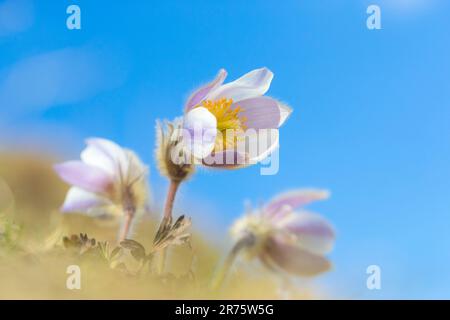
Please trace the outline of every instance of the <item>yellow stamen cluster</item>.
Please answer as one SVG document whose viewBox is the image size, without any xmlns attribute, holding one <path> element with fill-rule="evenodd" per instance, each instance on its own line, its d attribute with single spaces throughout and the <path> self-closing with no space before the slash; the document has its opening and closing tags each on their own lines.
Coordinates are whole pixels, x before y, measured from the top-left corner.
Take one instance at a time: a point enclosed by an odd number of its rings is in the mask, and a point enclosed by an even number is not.
<svg viewBox="0 0 450 320">
<path fill-rule="evenodd" d="M 217 118 L 217 130 L 221 133 L 216 137 L 215 150 L 216 151 L 235 148 L 240 135 L 247 129 L 245 123 L 247 119 L 241 115 L 243 109 L 238 106 L 232 109 L 233 100 L 231 99 L 222 98 L 214 101 L 208 100 L 202 102 L 200 106 L 207 109 Z"/>
</svg>

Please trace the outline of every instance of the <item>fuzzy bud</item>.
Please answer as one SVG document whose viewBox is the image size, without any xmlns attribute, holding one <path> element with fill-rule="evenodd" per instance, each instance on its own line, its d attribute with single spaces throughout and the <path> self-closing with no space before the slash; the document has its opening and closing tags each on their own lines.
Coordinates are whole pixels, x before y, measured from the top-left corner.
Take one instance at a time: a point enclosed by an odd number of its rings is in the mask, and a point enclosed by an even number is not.
<svg viewBox="0 0 450 320">
<path fill-rule="evenodd" d="M 158 120 L 156 125 L 157 137 L 156 157 L 158 168 L 161 174 L 175 182 L 181 182 L 189 178 L 195 170 L 194 162 L 192 158 L 186 150 L 183 144 L 182 127 L 182 123 L 181 119 L 176 119 L 171 122 L 165 120 L 163 124 Z"/>
</svg>

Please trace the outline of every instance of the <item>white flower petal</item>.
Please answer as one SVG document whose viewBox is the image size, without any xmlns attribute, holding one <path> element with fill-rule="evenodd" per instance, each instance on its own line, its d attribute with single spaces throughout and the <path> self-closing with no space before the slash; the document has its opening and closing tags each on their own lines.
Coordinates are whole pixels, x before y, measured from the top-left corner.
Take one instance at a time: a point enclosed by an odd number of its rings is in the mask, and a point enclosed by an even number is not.
<svg viewBox="0 0 450 320">
<path fill-rule="evenodd" d="M 280 121 L 278 127 L 281 127 L 288 118 L 292 112 L 294 110 L 288 106 L 284 104 L 280 103 L 279 102 L 280 114 Z"/>
<path fill-rule="evenodd" d="M 221 98 L 233 99 L 234 102 L 250 98 L 252 98 L 264 95 L 268 90 L 274 74 L 267 68 L 262 68 L 251 71 L 240 78 L 234 81 L 221 86 L 209 92 L 205 99 L 214 100 Z"/>
<path fill-rule="evenodd" d="M 184 117 L 183 128 L 183 136 L 187 149 L 197 158 L 202 159 L 208 156 L 213 151 L 217 134 L 217 118 L 209 111 L 203 107 L 197 107 L 188 112 Z"/>
<path fill-rule="evenodd" d="M 89 165 L 101 168 L 107 172 L 112 175 L 116 175 L 116 165 L 113 159 L 101 149 L 100 149 L 95 145 L 88 145 L 88 147 L 83 150 L 81 154 L 81 160 L 85 163 Z"/>
<path fill-rule="evenodd" d="M 71 187 L 68 192 L 64 203 L 61 209 L 64 212 L 86 212 L 96 207 L 106 206 L 112 204 L 109 200 L 94 193 L 86 191 L 80 188 L 76 187 Z"/>
<path fill-rule="evenodd" d="M 125 175 L 128 170 L 129 164 L 129 159 L 124 149 L 114 142 L 106 139 L 98 138 L 91 138 L 86 141 L 88 145 L 95 147 L 109 157 L 114 163 L 115 170 L 116 174 L 116 177 L 120 177 Z M 106 164 L 103 161 L 102 164 Z"/>
<path fill-rule="evenodd" d="M 263 160 L 266 158 L 279 147 L 279 133 L 278 129 L 259 129 L 250 134 L 247 131 L 248 143 L 253 145 L 249 147 L 249 153 L 248 155 L 249 159 L 249 163 L 254 164 Z"/>
</svg>

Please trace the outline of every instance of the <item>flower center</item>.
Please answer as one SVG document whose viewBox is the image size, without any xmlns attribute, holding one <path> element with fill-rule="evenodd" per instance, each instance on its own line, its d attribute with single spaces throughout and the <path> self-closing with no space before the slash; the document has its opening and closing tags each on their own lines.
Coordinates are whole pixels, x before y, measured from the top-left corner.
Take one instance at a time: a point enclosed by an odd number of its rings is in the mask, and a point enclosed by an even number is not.
<svg viewBox="0 0 450 320">
<path fill-rule="evenodd" d="M 202 106 L 209 110 L 217 119 L 217 129 L 220 131 L 224 131 L 228 129 L 232 129 L 241 130 L 245 127 L 243 123 L 246 120 L 238 116 L 243 110 L 238 106 L 232 109 L 233 100 L 231 99 L 222 98 L 215 101 L 207 100 L 202 102 Z"/>
<path fill-rule="evenodd" d="M 222 98 L 214 101 L 210 100 L 206 100 L 202 102 L 201 106 L 207 109 L 217 118 L 217 130 L 221 133 L 217 135 L 215 145 L 215 151 L 230 149 L 235 147 L 240 135 L 246 130 L 246 118 L 241 115 L 243 109 L 238 106 L 232 108 L 233 103 L 232 99 Z"/>
</svg>

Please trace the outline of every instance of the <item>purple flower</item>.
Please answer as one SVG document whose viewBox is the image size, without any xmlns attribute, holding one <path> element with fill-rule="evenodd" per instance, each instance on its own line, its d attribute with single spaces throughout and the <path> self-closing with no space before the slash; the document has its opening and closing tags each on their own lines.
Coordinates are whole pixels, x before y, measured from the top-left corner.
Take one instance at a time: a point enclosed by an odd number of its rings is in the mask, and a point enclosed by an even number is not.
<svg viewBox="0 0 450 320">
<path fill-rule="evenodd" d="M 70 161 L 55 165 L 54 168 L 60 178 L 72 186 L 69 190 L 61 210 L 65 212 L 83 212 L 95 216 L 129 214 L 133 216 L 136 211 L 145 208 L 148 200 L 148 189 L 146 179 L 148 170 L 134 152 L 123 148 L 108 139 L 92 138 L 86 141 L 87 147 L 81 152 L 81 161 Z"/>
<path fill-rule="evenodd" d="M 335 238 L 335 231 L 328 221 L 321 216 L 304 210 L 293 211 L 312 202 L 328 198 L 329 194 L 326 190 L 299 189 L 284 193 L 273 199 L 261 209 L 246 215 L 235 222 L 231 230 L 233 236 L 238 242 L 245 238 L 247 244 L 245 252 L 248 258 L 258 257 L 262 263 L 272 270 L 281 270 L 299 276 L 313 276 L 329 270 L 331 266 L 325 255 L 332 250 Z"/>
<path fill-rule="evenodd" d="M 204 165 L 225 168 L 232 168 L 245 166 L 262 160 L 278 147 L 278 129 L 285 121 L 292 111 L 288 106 L 274 99 L 263 95 L 268 91 L 274 74 L 267 67 L 251 71 L 233 82 L 223 84 L 227 74 L 225 70 L 220 70 L 217 76 L 213 81 L 194 92 L 188 100 L 185 107 L 184 128 L 190 140 L 187 144 L 192 154 L 196 159 L 200 159 Z M 245 148 L 246 140 L 254 145 L 250 148 Z"/>
</svg>

